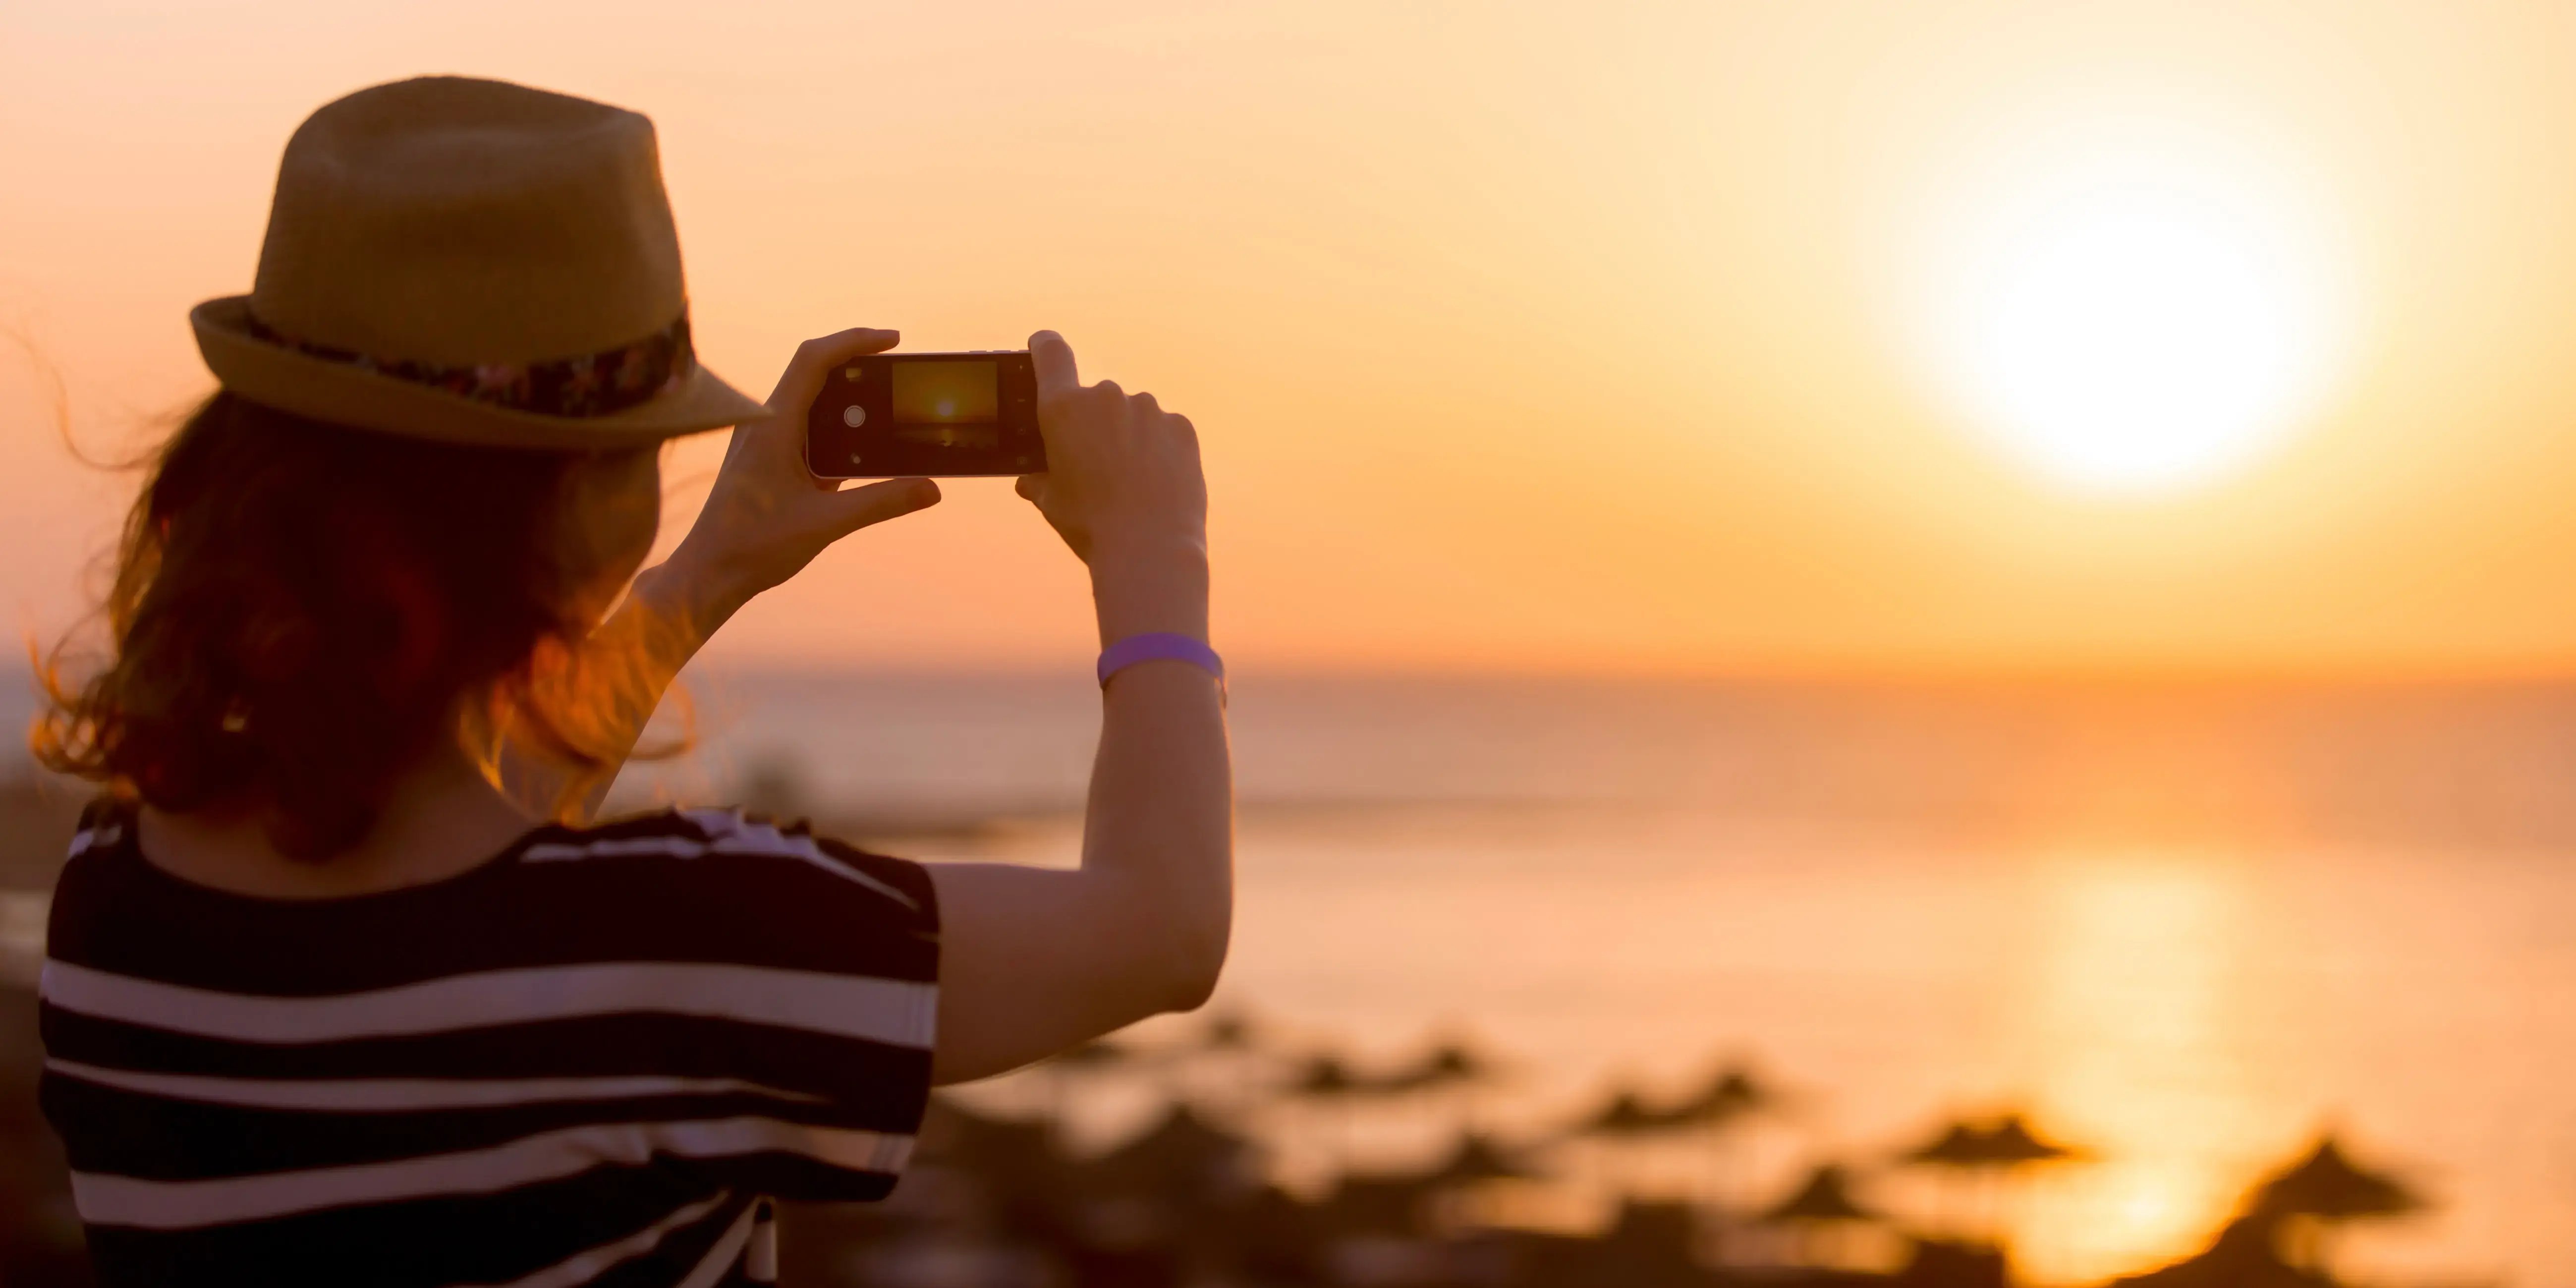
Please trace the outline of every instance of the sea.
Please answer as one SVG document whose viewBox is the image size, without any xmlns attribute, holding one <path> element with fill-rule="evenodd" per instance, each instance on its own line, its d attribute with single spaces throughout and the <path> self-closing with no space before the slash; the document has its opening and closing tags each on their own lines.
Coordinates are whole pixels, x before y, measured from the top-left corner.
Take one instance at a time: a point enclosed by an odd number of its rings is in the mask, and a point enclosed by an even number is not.
<svg viewBox="0 0 2576 1288">
<path fill-rule="evenodd" d="M 1862 1197 L 1921 1227 L 1987 1222 L 2010 1236 L 2019 1271 L 2038 1283 L 2093 1282 L 2159 1265 L 2203 1245 L 2256 1180 L 2327 1136 L 2433 1201 L 2424 1213 L 2345 1227 L 2330 1243 L 2336 1272 L 2372 1284 L 2576 1283 L 2576 684 L 2304 684 L 2127 681 L 1875 683 L 1250 674 L 1234 680 L 1229 709 L 1239 796 L 1237 932 L 1217 1002 L 1284 1057 L 1333 1052 L 1363 1072 L 1399 1068 L 1440 1041 L 1467 1041 L 1503 1071 L 1456 1106 L 1275 1107 L 1236 1087 L 1195 1087 L 1255 1119 L 1289 1183 L 1403 1164 L 1468 1122 L 1549 1162 L 1523 1207 L 1533 1223 L 1602 1220 L 1622 1193 L 1765 1203 L 1822 1162 L 1849 1167 Z M 1099 698 L 1086 676 L 729 669 L 690 677 L 694 750 L 627 771 L 617 806 L 742 799 L 811 815 L 895 854 L 1074 863 Z M 1564 1129 L 1620 1090 L 1678 1099 L 1722 1067 L 1745 1067 L 1777 1095 L 1723 1160 L 1568 1137 Z M 1903 1159 L 1953 1119 L 2012 1113 L 2080 1154 L 1973 1195 Z M 1105 1139 L 1172 1086 L 1106 1094 L 1092 1116 Z M 1145 1050 L 1190 1042 L 1197 1017 L 1151 1021 L 1128 1039 Z M 1042 1073 L 974 1093 L 1002 1106 L 1046 1104 Z M 35 915 L 21 905 L 0 932 L 28 935 Z"/>
</svg>

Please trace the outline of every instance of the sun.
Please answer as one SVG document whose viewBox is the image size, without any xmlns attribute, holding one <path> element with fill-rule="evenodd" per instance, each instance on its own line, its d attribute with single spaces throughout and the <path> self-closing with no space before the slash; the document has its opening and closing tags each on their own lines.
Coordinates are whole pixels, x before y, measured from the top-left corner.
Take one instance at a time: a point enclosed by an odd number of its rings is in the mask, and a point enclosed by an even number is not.
<svg viewBox="0 0 2576 1288">
<path fill-rule="evenodd" d="M 2209 486 L 2262 461 L 2310 421 L 2337 373 L 2348 325 L 2329 222 L 2273 169 L 2220 145 L 2133 128 L 2095 133 L 2067 131 L 1984 175 L 1957 207 L 1931 254 L 1943 266 L 1923 310 L 1921 331 L 1936 379 L 1967 426 L 2013 461 L 2063 489 L 2095 495 L 2157 496 Z"/>
</svg>

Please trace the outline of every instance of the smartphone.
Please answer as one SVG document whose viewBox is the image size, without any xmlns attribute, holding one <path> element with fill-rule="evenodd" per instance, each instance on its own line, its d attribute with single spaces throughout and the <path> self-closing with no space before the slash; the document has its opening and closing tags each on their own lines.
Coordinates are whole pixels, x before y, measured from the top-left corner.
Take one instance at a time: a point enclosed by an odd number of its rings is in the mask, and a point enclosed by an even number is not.
<svg viewBox="0 0 2576 1288">
<path fill-rule="evenodd" d="M 1036 415 L 1036 377 L 1030 352 L 1019 350 L 930 353 L 886 353 L 855 357 L 832 369 L 808 413 L 805 455 L 810 472 L 820 478 L 1009 476 L 1045 472 L 1046 462 Z"/>
</svg>

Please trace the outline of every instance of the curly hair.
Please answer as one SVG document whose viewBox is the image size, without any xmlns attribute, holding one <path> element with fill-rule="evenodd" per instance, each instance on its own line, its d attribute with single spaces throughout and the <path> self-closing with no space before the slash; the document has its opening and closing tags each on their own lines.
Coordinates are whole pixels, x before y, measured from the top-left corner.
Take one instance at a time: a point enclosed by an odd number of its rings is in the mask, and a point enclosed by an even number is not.
<svg viewBox="0 0 2576 1288">
<path fill-rule="evenodd" d="M 583 656 L 603 583 L 650 541 L 650 519 L 601 513 L 582 484 L 649 452 L 584 453 L 456 446 L 411 440 L 312 421 L 219 392 L 197 409 L 157 451 L 124 528 L 103 610 L 113 651 L 105 666 L 77 686 L 62 679 L 64 645 L 38 667 L 47 702 L 30 735 L 39 762 L 164 810 L 249 809 L 281 855 L 316 862 L 345 851 L 369 834 L 395 781 L 443 738 L 490 739 L 506 726 L 513 744 L 558 762 L 583 787 L 612 774 L 625 748 L 595 685 L 598 660 Z"/>
</svg>

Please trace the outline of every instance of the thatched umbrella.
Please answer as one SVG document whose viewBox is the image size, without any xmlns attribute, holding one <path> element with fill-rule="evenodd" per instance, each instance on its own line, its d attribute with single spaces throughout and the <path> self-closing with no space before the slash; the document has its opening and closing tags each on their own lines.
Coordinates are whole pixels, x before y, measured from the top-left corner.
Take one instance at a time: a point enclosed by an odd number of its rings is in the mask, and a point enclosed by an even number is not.
<svg viewBox="0 0 2576 1288">
<path fill-rule="evenodd" d="M 1993 1196 L 1972 1206 L 1984 1207 L 1977 1241 L 1992 1245 L 2001 1243 L 2001 1202 L 1994 1188 L 2001 1181 L 2032 1165 L 2070 1161 L 2086 1156 L 2081 1150 L 2046 1140 L 2030 1129 L 2020 1114 L 2008 1114 L 1988 1125 L 1966 1120 L 1953 1121 L 1932 1139 L 1900 1155 L 1903 1162 L 1937 1167 L 1968 1179 L 1972 1193 Z"/>
<path fill-rule="evenodd" d="M 1113 1071 L 1124 1071 L 1144 1064 L 1146 1057 L 1129 1047 L 1104 1040 L 1092 1040 L 1053 1055 L 1037 1066 L 1043 1077 L 1046 1096 L 1045 1115 L 1050 1128 L 1060 1134 L 1068 1130 L 1069 1103 L 1075 1083 L 1082 1079 Z"/>
<path fill-rule="evenodd" d="M 1174 1102 L 1155 1124 L 1074 1170 L 1060 1198 L 1075 1238 L 1096 1253 L 1167 1256 L 1218 1217 L 1249 1204 L 1259 1188 L 1258 1148 L 1248 1139 L 1209 1121 L 1185 1103 Z"/>
<path fill-rule="evenodd" d="M 1669 1115 L 1651 1107 L 1633 1090 L 1622 1089 L 1614 1092 L 1604 1104 L 1577 1120 L 1564 1134 L 1568 1137 L 1591 1140 L 1607 1145 L 1631 1144 L 1653 1139 L 1668 1138 L 1680 1125 Z M 1590 1181 L 1608 1187 L 1621 1166 L 1633 1167 L 1638 1161 L 1633 1153 L 1606 1148 L 1586 1150 L 1589 1160 Z"/>
<path fill-rule="evenodd" d="M 1338 1056 L 1319 1054 L 1305 1060 L 1292 1075 L 1284 1090 L 1289 1096 L 1325 1107 L 1340 1126 L 1332 1133 L 1341 1160 L 1349 1157 L 1354 1129 L 1350 1106 L 1358 1099 L 1376 1091 L 1374 1084 L 1355 1075 Z"/>
<path fill-rule="evenodd" d="M 1873 1222 L 1883 1219 L 1882 1214 L 1860 1204 L 1850 1193 L 1847 1174 L 1840 1165 L 1826 1164 L 1816 1168 L 1798 1190 L 1760 1215 L 1758 1219 L 1764 1223 L 1785 1224 L 1812 1222 Z"/>
<path fill-rule="evenodd" d="M 1758 1216 L 1760 1223 L 1794 1228 L 1798 1242 L 1798 1259 L 1809 1264 L 1817 1263 L 1816 1241 L 1834 1237 L 1849 1226 L 1879 1222 L 1885 1218 L 1880 1213 L 1859 1203 L 1851 1194 L 1846 1172 L 1840 1165 L 1826 1164 L 1816 1167 L 1799 1189 Z"/>
<path fill-rule="evenodd" d="M 1926 1143 L 1904 1152 L 1901 1156 L 1903 1162 L 1948 1167 L 1972 1167 L 1983 1163 L 1983 1130 L 1976 1125 L 1965 1121 L 1953 1121 L 1942 1132 Z"/>
<path fill-rule="evenodd" d="M 1761 1085 L 1742 1065 L 1731 1065 L 1721 1070 L 1701 1089 L 1685 1099 L 1670 1112 L 1671 1118 L 1684 1123 L 1722 1125 L 1752 1112 L 1770 1107 L 1778 1098 L 1776 1093 Z"/>
<path fill-rule="evenodd" d="M 2032 1130 L 2020 1114 L 2012 1112 L 1987 1129 L 1983 1147 L 1991 1187 L 2004 1187 L 1996 1199 L 1998 1226 L 2015 1223 L 2017 1215 L 2010 1209 L 2023 1203 L 2022 1192 L 2014 1185 L 2024 1170 L 2030 1166 L 2085 1161 L 2091 1152 L 2079 1147 L 2045 1139 Z"/>
<path fill-rule="evenodd" d="M 1979 1146 L 1985 1164 L 1991 1167 L 2010 1168 L 2028 1164 L 2073 1161 L 2086 1157 L 2086 1152 L 2076 1147 L 2044 1140 L 2029 1128 L 2021 1114 L 2009 1114 L 1985 1131 Z"/>
<path fill-rule="evenodd" d="M 2260 1182 L 2249 1205 L 2256 1212 L 2278 1215 L 2298 1215 L 2329 1221 L 2398 1216 L 2425 1210 L 2430 1202 L 2396 1175 L 2355 1165 L 2333 1135 L 2323 1135 L 2302 1160 Z"/>
<path fill-rule="evenodd" d="M 1600 1108 L 1581 1120 L 1573 1130 L 1580 1135 L 1619 1138 L 1635 1138 L 1663 1134 L 1678 1125 L 1671 1116 L 1649 1108 L 1634 1091 L 1619 1090 Z"/>
<path fill-rule="evenodd" d="M 2284 1261 L 2277 1247 L 2277 1220 L 2241 1215 L 2222 1229 L 2203 1250 L 2152 1270 L 2112 1281 L 2106 1288 L 2334 1288 L 2333 1282 Z"/>
<path fill-rule="evenodd" d="M 1110 1188 L 1203 1201 L 1248 1189 L 1257 1181 L 1257 1148 L 1248 1138 L 1213 1124 L 1185 1104 L 1174 1103 L 1159 1122 L 1092 1162 L 1087 1170 Z"/>
<path fill-rule="evenodd" d="M 1444 1099 L 1453 1110 L 1453 1130 L 1464 1134 L 1477 1130 L 1476 1092 L 1502 1078 L 1504 1071 L 1502 1064 L 1463 1040 L 1453 1039 L 1438 1044 L 1417 1063 L 1373 1081 L 1374 1088 L 1392 1095 L 1427 1094 Z"/>
<path fill-rule="evenodd" d="M 1536 1175 L 1511 1154 L 1480 1135 L 1463 1136 L 1448 1157 L 1425 1170 L 1393 1173 L 1348 1173 L 1342 1176 L 1323 1208 L 1329 1224 L 1341 1232 L 1418 1234 L 1440 1223 L 1444 1204 L 1454 1204 L 1462 1191 L 1490 1181 L 1523 1179 Z"/>
<path fill-rule="evenodd" d="M 2431 1206 L 2430 1201 L 2396 1175 L 2355 1164 L 2332 1133 L 2322 1135 L 2306 1157 L 2260 1181 L 2244 1205 L 2247 1215 L 2280 1223 L 2285 1217 L 2306 1219 L 2297 1259 L 2314 1272 L 2326 1272 L 2326 1228 L 2350 1220 L 2388 1218 L 2416 1213 Z"/>
<path fill-rule="evenodd" d="M 1743 1197 L 1742 1171 L 1733 1165 L 1734 1129 L 1750 1116 L 1777 1103 L 1777 1094 L 1757 1081 L 1742 1064 L 1731 1064 L 1721 1069 L 1703 1086 L 1665 1114 L 1676 1125 L 1701 1128 L 1707 1133 L 1709 1154 L 1715 1171 L 1715 1196 L 1721 1204 Z"/>
<path fill-rule="evenodd" d="M 1352 1097 L 1374 1089 L 1355 1075 L 1339 1057 L 1326 1054 L 1310 1057 L 1300 1065 L 1287 1086 L 1289 1093 L 1303 1098 L 1339 1100 Z"/>
<path fill-rule="evenodd" d="M 1228 1011 L 1211 1017 L 1202 1032 L 1200 1040 L 1200 1049 L 1204 1051 L 1232 1053 L 1251 1050 L 1256 1046 L 1254 1028 L 1248 1016 L 1238 1011 Z"/>
<path fill-rule="evenodd" d="M 1193 1068 L 1212 1065 L 1214 1096 L 1235 1114 L 1248 1112 L 1261 1091 L 1256 1074 L 1268 1053 L 1263 1048 L 1260 1028 L 1241 1010 L 1231 1010 L 1211 1017 L 1202 1029 L 1195 1044 L 1182 1053 L 1181 1062 Z M 1202 1098 L 1209 1098 L 1209 1078 L 1199 1076 L 1191 1089 Z"/>
<path fill-rule="evenodd" d="M 1420 1179 L 1433 1186 L 1448 1188 L 1498 1180 L 1528 1179 L 1538 1174 L 1514 1154 L 1499 1147 L 1487 1136 L 1471 1134 L 1461 1138 L 1457 1146 L 1445 1160 L 1422 1174 Z"/>
<path fill-rule="evenodd" d="M 1498 1077 L 1501 1071 L 1499 1064 L 1462 1042 L 1453 1040 L 1439 1045 L 1419 1065 L 1392 1076 L 1389 1080 L 1390 1085 L 1402 1089 L 1426 1089 L 1486 1082 Z"/>
</svg>

